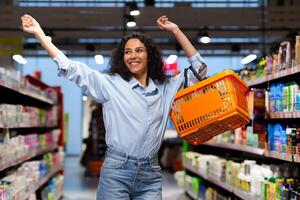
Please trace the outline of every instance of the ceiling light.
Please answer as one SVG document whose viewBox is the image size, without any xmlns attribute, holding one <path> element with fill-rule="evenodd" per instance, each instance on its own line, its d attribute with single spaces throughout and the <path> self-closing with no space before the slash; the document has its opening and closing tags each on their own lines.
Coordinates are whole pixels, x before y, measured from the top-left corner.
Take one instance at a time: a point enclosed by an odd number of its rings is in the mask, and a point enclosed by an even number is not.
<svg viewBox="0 0 300 200">
<path fill-rule="evenodd" d="M 27 64 L 27 60 L 21 55 L 13 55 L 12 58 L 17 62 L 20 64 Z"/>
<path fill-rule="evenodd" d="M 199 43 L 203 43 L 206 44 L 210 42 L 210 38 L 206 27 L 204 28 L 202 29 L 204 30 L 199 31 L 198 36 L 197 34 L 197 39 Z"/>
<path fill-rule="evenodd" d="M 128 3 L 130 11 L 130 15 L 132 16 L 136 16 L 140 14 L 140 12 L 138 8 L 137 4 L 134 0 L 133 2 L 130 2 Z"/>
<path fill-rule="evenodd" d="M 125 19 L 127 27 L 135 27 L 136 25 L 136 23 L 134 17 L 130 15 L 125 15 Z"/>
<path fill-rule="evenodd" d="M 206 44 L 210 42 L 210 37 L 206 36 L 203 36 L 200 38 L 200 42 Z"/>
<path fill-rule="evenodd" d="M 101 55 L 95 55 L 95 61 L 96 63 L 101 65 L 102 64 L 104 63 L 104 57 Z"/>
<path fill-rule="evenodd" d="M 177 58 L 177 56 L 175 55 L 171 55 L 167 58 L 166 63 L 168 64 L 172 64 L 176 62 Z"/>
<path fill-rule="evenodd" d="M 249 54 L 249 55 L 245 57 L 241 60 L 241 64 L 245 65 L 248 64 L 253 61 L 257 58 L 257 55 L 253 54 Z"/>
</svg>

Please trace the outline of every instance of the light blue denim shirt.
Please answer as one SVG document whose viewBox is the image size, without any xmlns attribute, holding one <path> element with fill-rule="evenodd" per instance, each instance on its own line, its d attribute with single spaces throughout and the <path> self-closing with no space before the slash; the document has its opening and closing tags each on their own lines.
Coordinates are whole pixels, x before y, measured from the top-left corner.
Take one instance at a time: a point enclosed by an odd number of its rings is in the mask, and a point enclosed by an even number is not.
<svg viewBox="0 0 300 200">
<path fill-rule="evenodd" d="M 84 90 L 87 95 L 89 95 L 103 106 L 103 117 L 106 130 L 106 142 L 109 149 L 113 151 L 115 150 L 139 158 L 157 155 L 167 124 L 167 122 L 173 100 L 177 92 L 183 84 L 184 78 L 183 70 L 181 73 L 162 84 L 155 82 L 150 78 L 145 89 L 134 77 L 127 81 L 123 79 L 118 75 L 112 75 L 101 73 L 80 62 L 69 60 L 61 51 L 54 59 L 58 66 L 60 76 L 64 76 L 75 83 Z M 192 66 L 198 71 L 204 62 L 199 53 L 197 53 L 188 59 Z M 189 82 L 197 82 L 194 76 L 189 69 L 188 76 Z M 206 75 L 206 67 L 200 75 L 203 77 Z"/>
</svg>

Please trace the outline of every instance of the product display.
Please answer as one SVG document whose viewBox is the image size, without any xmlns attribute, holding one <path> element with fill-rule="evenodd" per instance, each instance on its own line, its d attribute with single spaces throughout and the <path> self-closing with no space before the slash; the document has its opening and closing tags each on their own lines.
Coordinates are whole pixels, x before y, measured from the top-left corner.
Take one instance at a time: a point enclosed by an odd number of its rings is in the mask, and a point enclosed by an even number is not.
<svg viewBox="0 0 300 200">
<path fill-rule="evenodd" d="M 187 152 L 183 154 L 183 160 L 184 166 L 204 179 L 217 185 L 243 199 L 267 199 L 284 199 L 288 195 L 293 195 L 289 199 L 300 198 L 300 168 L 294 168 L 294 166 L 285 164 L 279 165 L 259 165 L 253 160 L 246 160 L 241 163 L 235 162 L 231 160 L 227 160 L 213 155 L 205 155 L 193 152 Z M 199 193 L 201 190 L 197 182 L 197 186 L 191 187 L 194 195 L 200 198 Z M 206 193 L 201 192 L 202 195 Z"/>
<path fill-rule="evenodd" d="M 297 48 L 299 44 L 296 40 L 296 47 L 295 52 L 289 41 L 281 42 L 279 49 L 272 55 L 262 59 L 258 63 L 255 70 L 245 69 L 240 72 L 241 77 L 246 80 L 250 87 L 247 96 L 248 109 L 251 121 L 248 125 L 222 134 L 215 137 L 203 146 L 214 150 L 214 155 L 207 155 L 198 153 L 198 147 L 185 148 L 186 152 L 183 155 L 183 164 L 186 172 L 179 175 L 177 174 L 178 185 L 183 186 L 193 199 L 206 199 L 204 195 L 208 192 L 203 191 L 202 179 L 210 184 L 229 192 L 226 197 L 238 197 L 242 199 L 264 199 L 268 200 L 279 199 L 300 199 L 300 169 L 299 165 L 300 161 L 299 156 L 300 149 L 299 141 L 300 135 L 299 120 L 300 116 L 299 107 L 299 98 L 300 94 L 298 77 L 300 72 L 300 66 L 297 60 Z M 221 154 L 227 158 L 218 157 L 220 149 L 240 152 L 242 157 L 237 158 L 237 154 Z M 279 164 L 273 164 L 274 158 L 282 162 Z M 247 155 L 252 158 L 257 156 L 257 160 L 248 160 Z M 204 150 L 199 149 L 199 152 Z"/>
<path fill-rule="evenodd" d="M 29 161 L 24 163 L 15 171 L 6 172 L 11 175 L 6 176 L 0 180 L 0 183 L 3 183 L 2 185 L 0 184 L 0 188 L 3 188 L 2 195 L 4 200 L 21 199 L 29 194 L 29 191 L 34 191 L 35 186 L 41 184 L 40 182 L 46 177 L 62 169 L 63 157 L 63 152 L 59 152 L 51 155 L 50 153 L 45 154 L 43 160 L 33 161 Z"/>
<path fill-rule="evenodd" d="M 36 196 L 36 191 L 40 190 L 51 179 L 49 186 L 50 190 L 47 199 L 60 198 L 62 195 L 62 178 L 58 178 L 57 185 L 51 177 L 55 176 L 62 171 L 64 154 L 61 140 L 63 132 L 63 128 L 60 122 L 62 111 L 62 95 L 58 88 L 52 88 L 38 80 L 34 80 L 31 76 L 21 77 L 19 72 L 17 71 L 0 68 L 0 88 L 3 93 L 0 98 L 0 170 L 1 174 L 0 179 L 0 200 L 15 200 L 28 199 L 33 200 L 41 198 Z M 58 187 L 56 191 L 54 187 Z"/>
</svg>

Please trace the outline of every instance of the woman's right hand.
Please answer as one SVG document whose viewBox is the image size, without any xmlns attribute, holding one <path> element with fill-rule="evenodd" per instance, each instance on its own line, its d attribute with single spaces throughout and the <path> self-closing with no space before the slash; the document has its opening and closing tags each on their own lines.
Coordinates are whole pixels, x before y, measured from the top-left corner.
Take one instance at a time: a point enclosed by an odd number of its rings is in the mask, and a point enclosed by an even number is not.
<svg viewBox="0 0 300 200">
<path fill-rule="evenodd" d="M 37 34 L 40 32 L 43 32 L 42 29 L 39 24 L 34 18 L 27 14 L 26 14 L 21 17 L 23 30 L 25 32 L 36 35 Z"/>
</svg>

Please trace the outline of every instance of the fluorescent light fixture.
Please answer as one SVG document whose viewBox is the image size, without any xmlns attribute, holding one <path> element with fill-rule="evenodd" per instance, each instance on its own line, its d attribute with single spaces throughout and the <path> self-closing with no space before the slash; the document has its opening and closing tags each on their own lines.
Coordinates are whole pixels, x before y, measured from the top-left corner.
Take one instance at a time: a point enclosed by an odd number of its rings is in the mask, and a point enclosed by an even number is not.
<svg viewBox="0 0 300 200">
<path fill-rule="evenodd" d="M 136 16 L 140 14 L 140 12 L 137 5 L 137 2 L 133 1 L 134 2 L 128 2 L 128 4 L 130 11 L 130 15 L 132 16 Z"/>
<path fill-rule="evenodd" d="M 130 15 L 134 16 L 138 16 L 140 13 L 140 11 L 138 10 L 132 10 L 131 12 L 130 10 Z"/>
<path fill-rule="evenodd" d="M 27 60 L 21 55 L 17 54 L 19 55 L 13 55 L 12 58 L 17 62 L 20 64 L 27 64 Z"/>
<path fill-rule="evenodd" d="M 245 65 L 253 61 L 257 58 L 257 55 L 253 54 L 249 54 L 249 55 L 245 57 L 241 60 L 241 64 Z"/>
<path fill-rule="evenodd" d="M 200 42 L 206 44 L 210 42 L 210 37 L 206 36 L 202 36 L 201 38 L 200 36 Z"/>
<path fill-rule="evenodd" d="M 177 56 L 175 55 L 171 55 L 167 58 L 166 63 L 168 64 L 172 64 L 176 62 L 177 58 Z"/>
<path fill-rule="evenodd" d="M 199 43 L 202 43 L 206 44 L 210 42 L 210 38 L 208 33 L 208 29 L 209 28 L 205 27 L 201 30 L 200 29 L 197 35 L 197 39 Z"/>
<path fill-rule="evenodd" d="M 127 24 L 127 27 L 135 27 L 136 26 L 136 22 L 132 21 L 128 21 L 130 22 L 127 22 L 126 26 Z"/>
<path fill-rule="evenodd" d="M 82 95 L 82 100 L 84 101 L 88 101 L 86 100 L 88 99 L 86 95 L 84 95 L 83 97 Z"/>
<path fill-rule="evenodd" d="M 123 16 L 126 18 L 124 19 L 126 22 L 127 27 L 135 27 L 136 25 L 135 19 L 134 16 L 128 15 Z"/>
<path fill-rule="evenodd" d="M 104 63 L 104 57 L 101 55 L 95 55 L 95 61 L 96 63 L 101 65 L 102 64 Z"/>
</svg>

